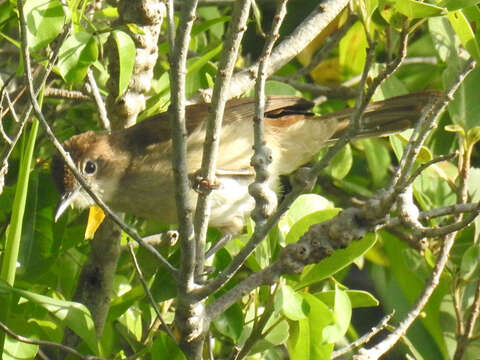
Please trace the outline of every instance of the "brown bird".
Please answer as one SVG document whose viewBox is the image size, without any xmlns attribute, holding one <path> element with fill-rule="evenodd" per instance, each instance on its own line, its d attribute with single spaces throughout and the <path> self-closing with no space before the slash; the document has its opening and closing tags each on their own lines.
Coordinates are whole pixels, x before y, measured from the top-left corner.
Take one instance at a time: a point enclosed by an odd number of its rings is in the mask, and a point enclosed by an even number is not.
<svg viewBox="0 0 480 360">
<path fill-rule="evenodd" d="M 64 143 L 65 150 L 69 152 L 78 168 L 92 188 L 114 210 L 128 213 L 145 218 L 153 218 L 168 223 L 176 223 L 176 206 L 174 196 L 174 183 L 171 164 L 172 145 L 170 123 L 166 112 L 145 120 L 130 128 L 110 133 L 89 131 L 72 137 Z M 273 190 L 278 190 L 278 176 L 289 174 L 310 160 L 315 153 L 341 135 L 348 125 L 352 109 L 348 109 L 322 116 L 317 116 L 310 112 L 313 103 L 300 98 L 288 96 L 274 96 L 268 98 L 265 108 L 265 138 L 272 151 L 273 161 L 269 168 L 271 175 L 270 185 Z M 212 194 L 210 225 L 218 228 L 227 233 L 236 233 L 243 227 L 245 218 L 253 208 L 254 204 L 248 192 L 248 185 L 252 182 L 253 172 L 250 167 L 253 143 L 252 120 L 254 116 L 254 99 L 243 98 L 231 100 L 226 104 L 217 165 L 217 181 L 219 185 Z M 438 93 L 424 92 L 407 95 L 369 104 L 364 115 L 358 137 L 387 135 L 412 127 L 419 118 L 423 109 Z M 83 209 L 95 203 L 80 186 L 60 156 L 56 154 L 52 163 L 52 176 L 62 196 L 56 217 L 57 219 L 70 204 Z M 186 110 L 188 137 L 188 169 L 192 175 L 200 168 L 208 104 L 190 105 Z M 190 201 L 195 205 L 196 193 L 192 188 Z"/>
</svg>

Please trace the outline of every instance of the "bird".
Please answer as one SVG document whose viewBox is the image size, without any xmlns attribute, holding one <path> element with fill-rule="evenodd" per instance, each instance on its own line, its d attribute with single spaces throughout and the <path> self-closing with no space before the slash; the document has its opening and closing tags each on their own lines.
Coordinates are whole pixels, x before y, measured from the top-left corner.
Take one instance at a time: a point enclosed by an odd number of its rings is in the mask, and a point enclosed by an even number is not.
<svg viewBox="0 0 480 360">
<path fill-rule="evenodd" d="M 109 133 L 89 131 L 72 137 L 63 143 L 64 148 L 71 156 L 77 168 L 94 191 L 115 211 L 128 213 L 143 218 L 153 218 L 165 223 L 177 224 L 177 215 L 175 197 L 175 186 L 171 162 L 172 152 L 171 128 L 168 111 L 144 120 L 131 127 Z M 267 97 L 264 115 L 265 139 L 272 152 L 272 161 L 268 168 L 271 175 L 267 185 L 278 193 L 281 189 L 279 183 L 280 176 L 290 174 L 310 161 L 314 155 L 344 134 L 348 126 L 353 109 L 349 108 L 325 115 L 317 115 L 311 111 L 313 103 L 300 97 L 279 95 Z M 218 153 L 216 183 L 212 191 L 209 224 L 227 234 L 237 234 L 243 229 L 246 218 L 254 207 L 254 202 L 247 189 L 254 179 L 254 172 L 250 164 L 253 149 L 253 121 L 255 113 L 255 100 L 251 98 L 237 98 L 226 102 Z M 370 103 L 366 108 L 356 137 L 384 136 L 413 127 L 427 104 L 440 95 L 436 92 L 425 91 L 391 98 L 386 100 Z M 56 215 L 57 219 L 70 204 L 77 208 L 86 208 L 96 204 L 80 185 L 60 154 L 54 154 L 51 165 L 52 178 L 62 196 Z M 191 181 L 200 168 L 209 104 L 194 104 L 186 107 L 187 149 L 187 165 Z M 190 192 L 191 206 L 195 205 L 197 194 L 193 186 Z"/>
</svg>

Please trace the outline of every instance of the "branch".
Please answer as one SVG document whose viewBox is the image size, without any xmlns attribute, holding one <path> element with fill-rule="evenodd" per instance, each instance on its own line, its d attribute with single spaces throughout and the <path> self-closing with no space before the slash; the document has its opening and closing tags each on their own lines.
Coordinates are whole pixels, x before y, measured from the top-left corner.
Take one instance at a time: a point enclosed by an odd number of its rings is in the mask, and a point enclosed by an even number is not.
<svg viewBox="0 0 480 360">
<path fill-rule="evenodd" d="M 463 213 L 475 212 L 479 210 L 480 204 L 478 203 L 466 203 L 464 204 L 456 204 L 437 208 L 420 212 L 418 217 L 420 221 L 421 220 L 427 221 L 433 218 L 444 216 L 454 215 L 458 214 Z M 383 225 L 379 225 L 378 229 L 382 228 L 391 227 L 401 225 L 401 219 L 398 217 L 393 217 L 388 219 L 387 219 Z"/>
<path fill-rule="evenodd" d="M 251 0 L 239 0 L 234 5 L 232 17 L 224 43 L 213 90 L 213 96 L 206 124 L 206 129 L 201 168 L 197 177 L 199 186 L 197 186 L 199 192 L 194 219 L 196 242 L 196 278 L 204 272 L 205 251 L 206 237 L 210 212 L 210 194 L 216 181 L 215 175 L 219 144 L 221 136 L 221 131 L 228 89 L 243 36 L 246 30 L 248 17 L 251 5 Z"/>
<path fill-rule="evenodd" d="M 186 141 L 187 135 L 185 113 L 186 100 L 185 96 L 186 88 L 185 83 L 187 70 L 186 63 L 189 43 L 198 0 L 187 0 L 184 1 L 176 36 L 174 49 L 172 49 L 170 78 L 171 90 L 171 110 L 170 115 L 172 126 L 172 167 L 175 186 L 175 197 L 177 208 L 177 216 L 179 228 L 181 251 L 181 263 L 179 281 L 179 290 L 180 296 L 189 292 L 194 285 L 195 259 L 195 253 L 194 230 L 192 220 L 192 210 L 190 204 L 190 188 L 187 164 L 187 146 Z"/>
<path fill-rule="evenodd" d="M 475 68 L 475 61 L 470 59 L 455 79 L 446 90 L 443 96 L 426 108 L 422 117 L 415 128 L 410 140 L 405 149 L 396 172 L 392 180 L 392 184 L 389 189 L 392 193 L 391 198 L 396 197 L 396 194 L 402 191 L 408 183 L 409 179 L 409 174 L 415 162 L 421 147 L 430 131 L 436 126 L 436 121 L 448 104 L 448 100 L 452 99 L 454 94 L 467 75 Z"/>
<path fill-rule="evenodd" d="M 327 0 L 321 4 L 283 41 L 278 46 L 273 49 L 268 68 L 265 75 L 269 76 L 273 74 L 286 64 L 308 45 L 317 35 L 323 31 L 348 4 L 349 0 Z M 259 62 L 256 62 L 247 68 L 235 74 L 229 88 L 228 99 L 237 97 L 253 87 L 256 79 Z M 200 96 L 195 96 L 191 102 L 197 102 L 201 101 Z"/>
<path fill-rule="evenodd" d="M 375 346 L 368 349 L 360 349 L 358 355 L 354 356 L 354 360 L 364 360 L 377 359 L 390 350 L 407 331 L 419 315 L 437 286 L 443 271 L 447 263 L 456 235 L 456 229 L 452 228 L 453 232 L 445 235 L 441 250 L 431 275 L 422 293 L 412 308 L 394 331 L 385 339 Z M 433 112 L 426 112 L 424 118 L 430 118 L 420 122 L 416 129 L 418 136 L 413 135 L 407 147 L 410 153 L 416 156 L 429 130 L 433 128 L 434 121 L 446 106 L 445 99 L 443 102 L 439 101 L 431 107 Z M 460 203 L 464 203 L 466 198 L 467 189 L 466 184 L 466 180 L 468 176 L 469 161 L 460 163 L 463 165 L 459 167 L 460 174 L 464 175 L 460 180 L 457 198 Z M 474 68 L 475 62 L 470 60 L 449 87 L 445 95 L 451 98 L 455 91 L 469 72 Z M 410 169 L 413 164 L 414 159 L 405 159 L 407 152 L 406 150 L 400 164 L 409 167 L 398 172 L 394 184 L 399 188 L 407 178 L 406 174 Z M 456 215 L 456 222 L 461 224 L 462 214 Z M 388 199 L 391 195 L 384 196 Z"/>
<path fill-rule="evenodd" d="M 314 96 L 317 97 L 323 96 L 327 97 L 345 99 L 350 99 L 356 97 L 359 91 L 349 87 L 343 86 L 334 86 L 332 87 L 316 84 L 307 83 L 294 80 L 289 77 L 284 76 L 280 76 L 272 75 L 269 79 L 286 83 L 303 92 L 308 92 Z"/>
<path fill-rule="evenodd" d="M 267 77 L 267 70 L 269 66 L 272 49 L 276 41 L 279 37 L 279 31 L 284 18 L 286 14 L 286 5 L 287 1 L 283 0 L 278 3 L 276 12 L 273 19 L 272 27 L 268 35 L 261 54 L 258 69 L 258 77 L 255 86 L 255 115 L 253 121 L 254 144 L 253 148 L 254 152 L 250 162 L 255 170 L 255 180 L 248 188 L 250 195 L 255 199 L 255 206 L 251 213 L 251 217 L 254 221 L 257 228 L 263 227 L 276 206 L 277 202 L 277 198 L 275 192 L 269 187 L 269 179 L 271 175 L 268 170 L 268 166 L 272 161 L 272 152 L 266 143 L 264 135 L 265 89 L 265 85 Z"/>
<path fill-rule="evenodd" d="M 268 76 L 274 73 L 296 56 L 302 50 L 322 31 L 331 23 L 334 19 L 347 5 L 350 2 L 346 0 L 328 0 L 321 3 L 315 11 L 308 17 L 294 30 L 292 34 L 283 41 L 273 50 L 269 60 L 269 65 L 266 74 Z M 239 96 L 252 86 L 257 76 L 256 72 L 259 64 L 257 62 L 243 71 L 235 75 L 232 80 L 228 97 L 231 98 Z"/>
</svg>

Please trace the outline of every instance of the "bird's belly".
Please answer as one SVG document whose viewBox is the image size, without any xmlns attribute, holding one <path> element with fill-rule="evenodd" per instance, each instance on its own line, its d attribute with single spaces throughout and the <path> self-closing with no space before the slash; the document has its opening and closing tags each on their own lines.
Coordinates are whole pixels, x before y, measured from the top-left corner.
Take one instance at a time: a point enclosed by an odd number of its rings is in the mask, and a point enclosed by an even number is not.
<svg viewBox="0 0 480 360">
<path fill-rule="evenodd" d="M 220 229 L 225 233 L 237 233 L 242 229 L 246 218 L 254 207 L 254 199 L 249 195 L 248 186 L 252 180 L 250 177 L 218 177 L 219 187 L 214 190 L 211 195 L 211 211 L 209 224 Z"/>
<path fill-rule="evenodd" d="M 245 223 L 245 219 L 250 213 L 254 207 L 254 201 L 248 191 L 248 186 L 254 179 L 250 176 L 217 176 L 218 185 L 211 193 L 210 200 L 211 207 L 209 225 L 218 228 L 223 232 L 232 234 L 237 233 L 242 229 Z M 121 196 L 113 197 L 114 201 L 110 204 L 115 210 L 133 214 L 139 217 L 155 219 L 165 223 L 174 224 L 178 223 L 176 206 L 173 186 L 158 183 L 155 185 L 136 187 L 135 191 L 136 195 L 134 199 Z M 198 194 L 192 190 L 190 192 L 190 206 L 194 211 Z"/>
</svg>

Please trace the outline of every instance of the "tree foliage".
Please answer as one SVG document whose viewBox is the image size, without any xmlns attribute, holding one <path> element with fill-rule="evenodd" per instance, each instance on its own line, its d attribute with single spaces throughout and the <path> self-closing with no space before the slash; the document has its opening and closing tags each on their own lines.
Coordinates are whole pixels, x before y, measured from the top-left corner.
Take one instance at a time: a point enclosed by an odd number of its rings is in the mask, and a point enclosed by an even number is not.
<svg viewBox="0 0 480 360">
<path fill-rule="evenodd" d="M 278 38 L 269 35 L 273 23 L 280 20 L 275 0 L 254 1 L 231 83 L 240 86 L 242 70 L 253 81 L 241 91 L 253 97 L 255 77 L 249 66 L 257 66 L 264 42 L 271 40 L 280 45 L 267 55 L 265 94 L 297 95 L 316 101 L 315 111 L 322 114 L 367 102 L 428 90 L 448 91 L 458 85 L 445 111 L 433 115 L 437 125 L 425 121 L 425 139 L 414 142 L 413 129 L 384 138 L 363 139 L 331 147 L 316 155 L 309 166 L 330 160 L 319 168 L 313 191 L 297 192 L 295 175 L 285 181 L 283 199 L 295 194 L 279 221 L 265 231 L 249 219 L 244 233 L 236 236 L 204 263 L 206 275 L 198 281 L 199 296 L 163 265 L 147 247 L 130 247 L 132 237 L 123 231 L 112 284 L 107 284 L 106 312 L 100 320 L 85 296 L 83 305 L 78 297 L 78 286 L 98 279 L 81 277 L 81 272 L 95 248 L 84 236 L 88 213 L 72 209 L 56 223 L 53 219 L 59 196 L 50 177 L 50 161 L 56 150 L 28 94 L 33 90 L 45 118 L 60 142 L 79 132 L 106 127 L 98 109 L 104 98 L 114 127 L 119 126 L 108 102 L 118 104 L 136 91 L 147 99 L 138 121 L 178 105 L 183 97 L 197 101 L 214 86 L 230 24 L 234 21 L 233 1 L 200 1 L 191 31 L 183 95 L 176 93 L 178 76 L 169 28 L 177 26 L 175 47 L 189 23 L 184 11 L 195 1 L 176 1 L 172 14 L 160 6 L 158 58 L 151 66 L 148 90 L 138 89 L 139 38 L 150 33 L 152 25 L 135 23 L 136 12 L 127 13 L 127 1 L 107 2 L 91 1 L 27 0 L 23 3 L 7 0 L 0 3 L 1 136 L 0 181 L 0 320 L 4 325 L 0 345 L 3 359 L 27 359 L 87 354 L 105 358 L 205 358 L 326 359 L 343 356 L 339 351 L 360 338 L 359 343 L 345 350 L 346 357 L 377 358 L 387 352 L 393 358 L 407 355 L 416 359 L 477 359 L 479 354 L 480 252 L 478 241 L 479 159 L 474 147 L 480 138 L 479 111 L 480 71 L 473 66 L 480 59 L 479 30 L 480 12 L 476 0 L 450 0 L 441 2 L 357 0 L 335 11 L 335 2 L 289 0 Z M 359 214 L 378 223 L 337 230 L 354 231 L 361 227 L 361 235 L 334 247 L 325 257 L 300 260 L 298 272 L 286 267 L 287 258 L 322 230 L 332 231 Z M 123 221 L 148 243 L 161 233 L 170 243 L 156 251 L 181 272 L 186 230 L 181 226 L 179 239 L 175 244 L 176 226 L 126 215 Z M 293 59 L 278 49 L 315 14 L 331 14 L 328 24 L 319 26 Z M 252 238 L 259 240 L 234 271 L 228 273 Z M 220 231 L 209 228 L 206 237 L 207 248 L 221 240 Z M 373 339 L 376 325 L 388 341 Z M 24 61 L 25 50 L 29 50 L 32 68 Z M 29 88 L 27 75 L 33 76 L 33 89 Z M 105 264 L 93 263 L 99 273 Z M 187 329 L 193 323 L 199 334 Z M 381 353 L 371 347 L 378 341 Z M 384 209 L 382 214 L 364 212 Z"/>
</svg>

